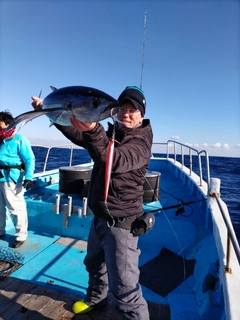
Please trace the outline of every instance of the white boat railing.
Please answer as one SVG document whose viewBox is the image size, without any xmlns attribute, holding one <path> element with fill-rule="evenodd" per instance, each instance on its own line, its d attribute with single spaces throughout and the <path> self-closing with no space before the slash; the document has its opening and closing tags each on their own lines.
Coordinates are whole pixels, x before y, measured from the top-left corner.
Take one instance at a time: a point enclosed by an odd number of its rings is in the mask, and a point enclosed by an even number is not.
<svg viewBox="0 0 240 320">
<path fill-rule="evenodd" d="M 32 147 L 37 147 L 46 148 L 47 150 L 47 152 L 45 158 L 42 172 L 44 173 L 46 170 L 47 165 L 49 157 L 50 151 L 54 148 L 70 148 L 69 165 L 70 167 L 72 164 L 72 160 L 73 150 L 74 144 L 64 144 L 49 146 L 35 144 L 31 144 Z"/>
<path fill-rule="evenodd" d="M 175 163 L 177 160 L 177 155 L 181 155 L 181 162 L 182 167 L 185 166 L 184 159 L 185 161 L 185 155 L 186 155 L 184 151 L 187 150 L 187 151 L 189 158 L 189 174 L 191 177 L 193 170 L 193 163 L 192 159 L 193 153 L 194 151 L 198 159 L 198 165 L 200 181 L 200 186 L 202 186 L 203 180 L 202 161 L 202 157 L 204 156 L 206 168 L 206 182 L 208 186 L 208 191 L 209 193 L 210 179 L 209 157 L 207 151 L 205 150 L 198 151 L 198 150 L 188 145 L 172 140 L 169 140 L 165 143 L 153 143 L 153 147 L 155 145 L 167 146 L 165 152 L 167 156 L 167 158 L 170 158 L 172 154 Z M 177 151 L 177 146 L 179 147 Z"/>
<path fill-rule="evenodd" d="M 154 141 L 153 146 L 156 145 L 165 146 L 166 148 L 164 152 L 166 154 L 167 158 L 170 158 L 172 153 L 173 154 L 173 158 L 175 163 L 178 154 L 177 151 L 177 146 L 180 146 L 181 163 L 182 167 L 186 165 L 184 162 L 185 157 L 185 153 L 184 152 L 186 148 L 188 150 L 189 160 L 189 175 L 191 176 L 193 171 L 193 167 L 192 154 L 194 151 L 198 158 L 198 165 L 200 181 L 200 186 L 202 186 L 203 179 L 202 166 L 202 155 L 206 156 L 205 157 L 206 167 L 206 180 L 208 187 L 209 191 L 210 179 L 209 158 L 207 152 L 204 150 L 199 151 L 196 149 L 184 144 L 177 142 L 173 140 L 169 140 L 165 143 L 161 143 L 155 142 Z M 32 144 L 33 147 L 39 147 L 46 148 L 47 150 L 46 156 L 44 162 L 43 171 L 41 172 L 45 172 L 46 170 L 47 165 L 50 153 L 53 148 L 70 148 L 69 165 L 70 167 L 72 164 L 72 156 L 73 154 L 74 144 L 62 144 L 50 146 L 40 145 L 36 144 Z M 173 148 L 173 153 L 170 152 L 171 148 Z"/>
<path fill-rule="evenodd" d="M 202 186 L 203 178 L 202 165 L 202 161 L 203 155 L 205 159 L 206 171 L 206 180 L 208 188 L 207 193 L 209 196 L 210 184 L 210 177 L 209 158 L 208 153 L 204 150 L 199 151 L 196 149 L 184 144 L 177 142 L 173 140 L 169 140 L 165 143 L 152 143 L 155 145 L 164 146 L 166 154 L 168 159 L 173 157 L 175 163 L 177 160 L 177 155 L 181 156 L 181 162 L 182 167 L 185 166 L 184 160 L 185 154 L 184 152 L 186 148 L 189 158 L 189 175 L 191 176 L 193 171 L 192 164 L 193 164 L 192 157 L 192 152 L 195 152 L 198 158 L 198 165 L 200 181 L 200 186 Z M 237 258 L 239 264 L 240 266 L 240 251 L 236 236 L 231 225 L 230 224 L 227 219 L 224 211 L 218 198 L 215 193 L 215 197 L 220 211 L 222 215 L 227 232 L 226 257 L 226 272 L 231 273 L 231 268 L 230 264 L 231 258 L 231 243 Z M 179 147 L 177 151 L 177 146 Z"/>
</svg>

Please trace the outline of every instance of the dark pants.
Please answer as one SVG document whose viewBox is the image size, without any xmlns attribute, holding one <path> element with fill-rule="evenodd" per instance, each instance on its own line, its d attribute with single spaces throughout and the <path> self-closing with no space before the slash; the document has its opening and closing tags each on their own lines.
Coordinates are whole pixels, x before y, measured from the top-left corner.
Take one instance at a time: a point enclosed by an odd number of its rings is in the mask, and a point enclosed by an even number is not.
<svg viewBox="0 0 240 320">
<path fill-rule="evenodd" d="M 119 312 L 123 314 L 125 319 L 149 320 L 149 314 L 147 304 L 142 295 L 142 291 L 139 282 L 139 277 L 138 260 L 140 251 L 137 247 L 138 241 L 138 237 L 134 237 L 130 231 L 122 228 L 115 227 L 109 228 L 105 219 L 94 218 L 91 227 L 88 240 L 88 245 L 87 254 L 84 262 L 89 273 L 89 285 L 85 299 L 86 303 L 91 306 L 99 303 L 107 297 L 108 287 L 116 300 L 116 307 Z"/>
</svg>

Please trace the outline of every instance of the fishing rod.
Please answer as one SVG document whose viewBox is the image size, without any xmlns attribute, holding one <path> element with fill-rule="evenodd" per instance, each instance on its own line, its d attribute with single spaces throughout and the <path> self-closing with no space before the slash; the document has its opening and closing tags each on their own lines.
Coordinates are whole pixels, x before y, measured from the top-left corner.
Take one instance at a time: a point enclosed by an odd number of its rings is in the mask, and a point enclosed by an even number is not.
<svg viewBox="0 0 240 320">
<path fill-rule="evenodd" d="M 142 81 L 143 75 L 144 59 L 145 44 L 146 38 L 146 25 L 147 11 L 145 11 L 144 18 L 144 35 L 143 39 L 142 54 L 141 72 L 140 83 L 140 89 L 142 89 Z"/>
<path fill-rule="evenodd" d="M 208 198 L 204 198 L 202 199 L 193 201 L 185 202 L 181 202 L 178 204 L 156 209 L 148 211 L 149 212 L 157 212 L 177 208 L 176 215 L 178 215 L 184 212 L 182 212 L 183 207 L 189 205 L 199 202 L 206 201 L 207 199 Z"/>
</svg>

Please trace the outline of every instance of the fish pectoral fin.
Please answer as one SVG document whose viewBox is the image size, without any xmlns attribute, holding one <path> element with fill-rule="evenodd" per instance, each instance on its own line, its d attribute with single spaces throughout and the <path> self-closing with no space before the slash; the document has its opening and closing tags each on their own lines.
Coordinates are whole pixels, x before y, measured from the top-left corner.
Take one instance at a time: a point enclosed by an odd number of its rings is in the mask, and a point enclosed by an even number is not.
<svg viewBox="0 0 240 320">
<path fill-rule="evenodd" d="M 35 111 L 31 111 L 18 115 L 20 116 L 15 117 L 6 129 L 6 132 L 17 126 L 17 125 L 23 121 L 25 121 L 27 122 L 37 117 L 43 115 L 42 110 L 33 110 Z"/>
<path fill-rule="evenodd" d="M 61 107 L 52 108 L 46 109 L 42 109 L 30 111 L 19 115 L 20 116 L 15 117 L 6 129 L 5 131 L 7 132 L 13 128 L 14 128 L 20 123 L 23 121 L 26 121 L 26 123 L 29 121 L 34 119 L 40 116 L 48 114 L 48 113 L 60 110 L 64 110 L 66 111 L 70 110 L 70 106 L 63 106 Z"/>
</svg>

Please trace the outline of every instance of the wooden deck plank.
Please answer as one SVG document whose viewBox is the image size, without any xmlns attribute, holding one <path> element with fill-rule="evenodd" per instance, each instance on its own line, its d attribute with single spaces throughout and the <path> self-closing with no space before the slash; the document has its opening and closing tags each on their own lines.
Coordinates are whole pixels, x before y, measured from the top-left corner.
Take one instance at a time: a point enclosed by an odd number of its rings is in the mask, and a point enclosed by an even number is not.
<svg viewBox="0 0 240 320">
<path fill-rule="evenodd" d="M 74 314 L 71 309 L 72 304 L 80 298 L 76 296 L 67 295 L 59 291 L 35 285 L 21 280 L 11 278 L 7 278 L 0 282 L 0 319 L 4 320 L 43 319 L 61 320 L 65 318 L 72 319 Z M 66 303 L 65 299 L 69 301 Z"/>
<path fill-rule="evenodd" d="M 46 316 L 51 319 L 63 319 L 64 317 L 68 317 L 73 318 L 74 314 L 71 310 L 73 303 L 77 300 L 79 300 L 79 297 L 75 297 L 64 293 L 60 291 L 55 291 L 53 296 L 48 299 L 48 301 L 43 308 L 39 311 Z"/>
<path fill-rule="evenodd" d="M 6 278 L 2 281 L 0 281 L 0 320 L 63 320 L 81 320 L 122 320 L 122 316 L 116 311 L 114 301 L 111 294 L 108 295 L 108 304 L 106 308 L 99 310 L 95 309 L 88 314 L 76 315 L 70 310 L 74 302 L 80 299 L 80 297 L 72 295 L 49 288 L 36 285 L 14 278 Z M 170 312 L 168 306 L 160 305 L 154 303 L 148 302 L 150 317 L 151 320 L 170 320 Z"/>
<path fill-rule="evenodd" d="M 29 290 L 29 286 L 28 283 L 22 282 L 20 286 L 19 281 L 15 281 L 15 279 L 7 278 L 8 281 L 4 280 L 5 281 L 0 281 L 0 289 L 1 287 L 0 294 L 0 315 L 1 315 L 6 311 L 4 310 L 8 311 L 9 309 L 14 311 L 18 309 L 18 304 L 14 303 L 14 301 L 16 301 L 20 295 Z M 3 287 L 3 283 L 7 285 L 4 291 Z"/>
</svg>

